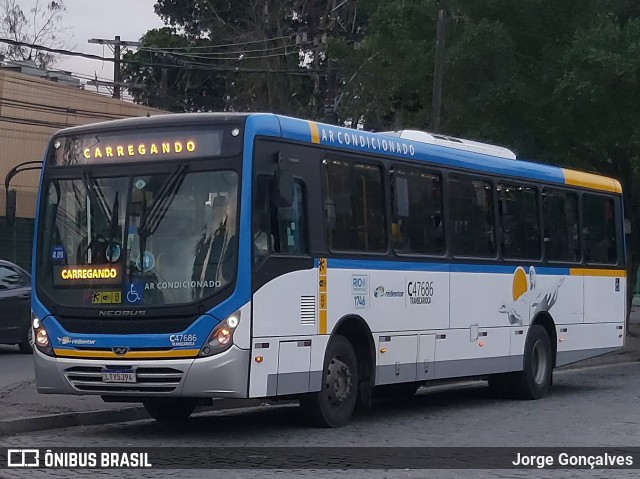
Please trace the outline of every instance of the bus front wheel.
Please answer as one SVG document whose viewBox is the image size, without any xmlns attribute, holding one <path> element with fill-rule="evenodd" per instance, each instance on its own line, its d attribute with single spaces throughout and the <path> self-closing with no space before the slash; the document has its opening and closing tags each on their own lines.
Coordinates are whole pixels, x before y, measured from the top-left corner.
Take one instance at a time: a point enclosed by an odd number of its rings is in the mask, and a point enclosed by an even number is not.
<svg viewBox="0 0 640 479">
<path fill-rule="evenodd" d="M 300 399 L 300 404 L 305 415 L 313 424 L 323 427 L 340 427 L 346 425 L 353 413 L 357 397 L 359 379 L 356 354 L 352 345 L 346 337 L 337 334 L 329 342 L 325 355 L 321 391 L 308 394 Z"/>
<path fill-rule="evenodd" d="M 172 422 L 187 419 L 192 413 L 196 406 L 196 401 L 192 399 L 181 398 L 159 399 L 151 399 L 143 401 L 143 405 L 148 414 L 153 418 L 159 421 L 166 422 Z"/>
<path fill-rule="evenodd" d="M 524 357 L 523 371 L 514 374 L 513 381 L 510 386 L 517 397 L 523 399 L 538 399 L 543 397 L 548 391 L 552 381 L 553 365 L 551 344 L 547 332 L 543 326 L 535 324 L 530 329 L 525 346 Z"/>
</svg>

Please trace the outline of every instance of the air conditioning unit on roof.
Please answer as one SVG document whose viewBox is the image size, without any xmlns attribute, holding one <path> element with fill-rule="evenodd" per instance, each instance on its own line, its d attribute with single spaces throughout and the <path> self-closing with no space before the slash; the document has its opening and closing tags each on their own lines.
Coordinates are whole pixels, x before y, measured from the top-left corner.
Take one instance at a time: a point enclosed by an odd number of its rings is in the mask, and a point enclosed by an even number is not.
<svg viewBox="0 0 640 479">
<path fill-rule="evenodd" d="M 480 142 L 452 137 L 444 135 L 415 130 L 402 130 L 391 132 L 381 132 L 380 134 L 397 137 L 404 139 L 447 147 L 461 150 L 474 152 L 509 159 L 516 159 L 515 153 L 507 148 Z"/>
</svg>

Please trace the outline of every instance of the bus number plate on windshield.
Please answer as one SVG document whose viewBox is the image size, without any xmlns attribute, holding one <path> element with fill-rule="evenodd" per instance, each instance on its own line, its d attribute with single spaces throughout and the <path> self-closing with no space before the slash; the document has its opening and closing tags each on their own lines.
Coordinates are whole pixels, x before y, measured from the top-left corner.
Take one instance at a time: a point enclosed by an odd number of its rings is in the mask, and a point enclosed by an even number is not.
<svg viewBox="0 0 640 479">
<path fill-rule="evenodd" d="M 136 383 L 136 376 L 134 370 L 116 370 L 102 369 L 102 381 L 110 383 Z"/>
</svg>

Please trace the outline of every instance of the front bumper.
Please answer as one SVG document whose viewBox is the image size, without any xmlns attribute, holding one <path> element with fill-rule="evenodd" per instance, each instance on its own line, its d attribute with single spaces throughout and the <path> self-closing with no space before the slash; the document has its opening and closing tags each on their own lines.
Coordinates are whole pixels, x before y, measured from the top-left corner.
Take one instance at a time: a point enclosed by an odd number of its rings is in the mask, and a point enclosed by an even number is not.
<svg viewBox="0 0 640 479">
<path fill-rule="evenodd" d="M 240 349 L 235 346 L 220 354 L 205 358 L 143 360 L 117 361 L 107 359 L 95 360 L 49 357 L 34 348 L 35 377 L 38 392 L 45 394 L 62 394 L 141 397 L 196 397 L 219 398 L 246 398 L 248 394 L 248 376 L 250 351 Z M 102 368 L 112 369 L 125 367 L 136 370 L 137 383 L 102 383 Z"/>
</svg>

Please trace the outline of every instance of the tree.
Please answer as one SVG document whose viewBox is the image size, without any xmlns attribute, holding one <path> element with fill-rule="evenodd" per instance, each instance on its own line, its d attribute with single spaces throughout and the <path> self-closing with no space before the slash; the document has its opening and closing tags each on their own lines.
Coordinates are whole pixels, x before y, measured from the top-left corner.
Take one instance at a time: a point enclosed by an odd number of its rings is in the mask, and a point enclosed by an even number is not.
<svg viewBox="0 0 640 479">
<path fill-rule="evenodd" d="M 130 90 L 136 101 L 175 111 L 198 111 L 216 109 L 231 111 L 269 111 L 315 118 L 322 116 L 325 104 L 331 104 L 337 94 L 335 89 L 337 66 L 328 59 L 327 48 L 330 37 L 351 33 L 356 16 L 358 0 L 350 0 L 342 5 L 335 0 L 265 0 L 261 2 L 214 0 L 186 0 L 182 2 L 159 0 L 154 8 L 168 26 L 160 30 L 148 32 L 141 40 L 142 47 L 124 57 L 129 66 L 124 68 L 124 80 L 132 85 Z"/>
<path fill-rule="evenodd" d="M 631 291 L 640 257 L 640 135 L 637 126 L 640 122 L 640 111 L 636 106 L 640 101 L 640 3 L 630 0 L 566 0 L 562 2 L 542 2 L 538 0 L 522 0 L 516 4 L 510 0 L 449 0 L 442 130 L 448 134 L 506 145 L 516 150 L 518 156 L 599 173 L 621 179 L 625 195 L 625 216 L 630 222 L 628 287 Z M 355 111 L 362 112 L 365 129 L 391 128 L 396 126 L 426 129 L 430 112 L 433 63 L 435 14 L 438 6 L 434 0 L 406 0 L 399 2 L 367 0 L 370 21 L 364 42 L 366 54 L 352 55 L 350 67 L 360 80 L 345 85 L 349 106 L 340 113 L 346 119 Z"/>
<path fill-rule="evenodd" d="M 36 0 L 35 5 L 26 13 L 16 0 L 0 0 L 0 37 L 9 38 L 20 42 L 56 48 L 70 48 L 64 37 L 70 29 L 63 26 L 63 19 L 66 8 L 63 0 L 55 0 L 47 1 L 44 5 L 40 0 Z M 37 67 L 44 69 L 51 67 L 58 61 L 59 55 L 23 46 L 3 45 L 0 49 L 0 55 L 10 60 L 29 60 L 34 61 Z"/>
<path fill-rule="evenodd" d="M 333 42 L 330 52 L 340 59 L 344 80 L 341 86 L 342 101 L 339 110 L 340 121 L 347 121 L 355 125 L 362 119 L 366 129 L 380 130 L 397 128 L 407 124 L 422 128 L 428 122 L 431 97 L 435 31 L 437 13 L 436 0 L 405 0 L 401 2 L 390 2 L 382 0 L 365 0 L 362 4 L 362 40 L 357 43 L 359 47 L 356 51 L 349 40 L 338 39 Z"/>
<path fill-rule="evenodd" d="M 141 39 L 143 46 L 136 52 L 126 56 L 124 60 L 136 62 L 124 69 L 125 81 L 144 85 L 144 92 L 131 91 L 137 101 L 145 101 L 154 106 L 165 107 L 173 111 L 200 111 L 213 109 L 231 111 L 264 110 L 294 114 L 301 107 L 300 100 L 303 89 L 296 77 L 300 74 L 307 75 L 299 66 L 300 55 L 291 26 L 293 18 L 288 1 L 269 1 L 257 8 L 253 2 L 231 2 L 216 0 L 189 0 L 182 2 L 158 0 L 155 9 L 169 27 L 149 32 Z"/>
<path fill-rule="evenodd" d="M 149 31 L 140 39 L 144 46 L 135 53 L 128 52 L 123 56 L 122 73 L 125 82 L 132 85 L 129 89 L 135 102 L 173 112 L 187 112 L 221 110 L 225 109 L 224 93 L 225 89 L 225 77 L 211 70 L 188 65 L 181 52 L 190 46 L 189 40 L 183 35 L 178 34 L 175 28 L 167 27 Z"/>
</svg>

